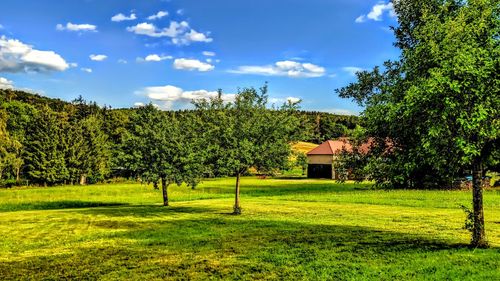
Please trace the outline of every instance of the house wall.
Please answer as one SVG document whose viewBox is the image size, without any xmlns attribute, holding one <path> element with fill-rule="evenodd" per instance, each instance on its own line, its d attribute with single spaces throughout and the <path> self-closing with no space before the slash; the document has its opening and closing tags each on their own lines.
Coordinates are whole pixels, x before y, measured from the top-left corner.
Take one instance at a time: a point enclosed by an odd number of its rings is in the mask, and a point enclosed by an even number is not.
<svg viewBox="0 0 500 281">
<path fill-rule="evenodd" d="M 308 155 L 308 178 L 326 178 L 339 179 L 340 174 L 337 170 L 336 163 L 338 156 L 334 155 Z"/>
<path fill-rule="evenodd" d="M 308 155 L 308 164 L 325 164 L 332 165 L 333 161 L 333 156 L 331 155 Z"/>
</svg>

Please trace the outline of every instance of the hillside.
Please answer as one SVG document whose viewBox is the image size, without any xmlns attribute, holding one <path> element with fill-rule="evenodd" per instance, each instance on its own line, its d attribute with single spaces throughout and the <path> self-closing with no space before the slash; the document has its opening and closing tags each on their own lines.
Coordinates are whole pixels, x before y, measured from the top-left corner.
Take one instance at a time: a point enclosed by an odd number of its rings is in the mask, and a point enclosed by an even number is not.
<svg viewBox="0 0 500 281">
<path fill-rule="evenodd" d="M 308 152 L 318 146 L 319 145 L 309 142 L 298 142 L 292 145 L 292 150 L 295 152 L 307 153 Z"/>
</svg>

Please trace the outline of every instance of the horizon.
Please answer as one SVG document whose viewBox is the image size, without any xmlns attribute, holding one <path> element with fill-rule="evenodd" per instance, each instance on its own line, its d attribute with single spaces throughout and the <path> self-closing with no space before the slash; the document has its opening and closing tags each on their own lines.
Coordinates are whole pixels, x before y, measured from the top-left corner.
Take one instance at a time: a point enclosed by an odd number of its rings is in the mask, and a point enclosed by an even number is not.
<svg viewBox="0 0 500 281">
<path fill-rule="evenodd" d="M 218 89 L 223 89 L 225 100 L 231 100 L 239 88 L 252 87 L 257 88 L 268 82 L 270 103 L 280 104 L 288 100 L 302 100 L 301 109 L 305 111 L 315 111 L 346 115 L 359 115 L 362 108 L 350 100 L 338 97 L 334 90 L 355 81 L 355 72 L 372 68 L 398 56 L 398 50 L 393 46 L 394 36 L 389 28 L 397 23 L 391 1 L 337 1 L 333 3 L 317 0 L 305 2 L 299 1 L 285 1 L 255 1 L 250 4 L 219 1 L 201 2 L 193 0 L 183 1 L 148 0 L 137 3 L 133 1 L 109 1 L 81 0 L 55 4 L 50 0 L 19 2 L 8 0 L 3 3 L 4 15 L 0 21 L 0 88 L 13 88 L 67 101 L 71 101 L 81 95 L 86 99 L 115 108 L 128 108 L 151 102 L 166 110 L 191 109 L 191 99 L 212 97 Z"/>
</svg>

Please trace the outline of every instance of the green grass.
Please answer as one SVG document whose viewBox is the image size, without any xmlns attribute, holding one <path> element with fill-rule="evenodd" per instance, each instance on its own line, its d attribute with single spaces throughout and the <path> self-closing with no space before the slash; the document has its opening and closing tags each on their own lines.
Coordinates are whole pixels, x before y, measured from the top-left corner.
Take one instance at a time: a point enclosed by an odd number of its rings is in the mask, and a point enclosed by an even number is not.
<svg viewBox="0 0 500 281">
<path fill-rule="evenodd" d="M 60 279 L 103 280 L 208 280 L 213 279 L 240 280 L 271 279 L 290 280 L 364 280 L 500 280 L 500 190 L 489 190 L 484 193 L 487 235 L 492 247 L 488 249 L 468 249 L 469 233 L 462 229 L 465 215 L 458 205 L 470 205 L 471 192 L 455 191 L 416 191 L 402 190 L 392 191 L 374 190 L 367 184 L 338 184 L 332 181 L 299 179 L 293 180 L 243 178 L 242 183 L 242 205 L 244 213 L 240 216 L 229 215 L 232 210 L 234 179 L 207 180 L 195 190 L 176 186 L 170 188 L 171 207 L 161 207 L 161 191 L 137 184 L 124 184 L 44 188 L 0 189 L 0 280 L 56 280 Z"/>
</svg>

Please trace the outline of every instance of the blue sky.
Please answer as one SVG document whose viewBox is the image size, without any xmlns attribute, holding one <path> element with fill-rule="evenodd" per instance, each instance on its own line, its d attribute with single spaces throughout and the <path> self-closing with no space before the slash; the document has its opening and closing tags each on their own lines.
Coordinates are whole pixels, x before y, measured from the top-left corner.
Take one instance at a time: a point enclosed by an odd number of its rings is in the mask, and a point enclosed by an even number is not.
<svg viewBox="0 0 500 281">
<path fill-rule="evenodd" d="M 388 28 L 397 23 L 390 1 L 352 0 L 213 0 L 209 1 L 191 0 L 144 0 L 138 1 L 116 0 L 75 0 L 67 1 L 45 0 L 2 0 L 2 16 L 0 20 L 0 87 L 7 88 L 29 89 L 47 96 L 70 100 L 78 96 L 114 107 L 130 107 L 151 101 L 166 109 L 190 108 L 189 99 L 212 96 L 219 87 L 227 94 L 224 98 L 231 100 L 239 87 L 260 87 L 266 80 L 269 84 L 271 102 L 279 103 L 291 99 L 302 99 L 302 109 L 356 114 L 360 109 L 351 101 L 339 98 L 333 91 L 354 80 L 353 72 L 359 69 L 367 69 L 398 56 L 398 50 L 391 45 L 395 38 Z"/>
</svg>

